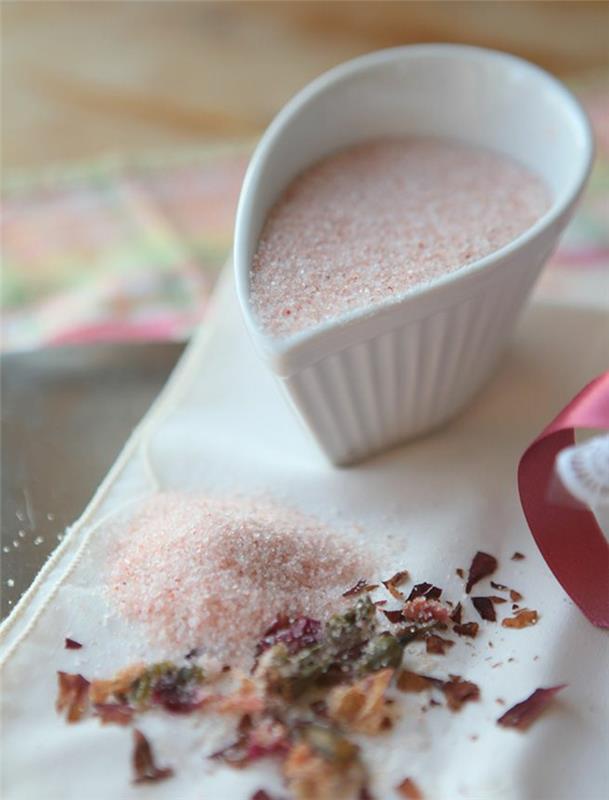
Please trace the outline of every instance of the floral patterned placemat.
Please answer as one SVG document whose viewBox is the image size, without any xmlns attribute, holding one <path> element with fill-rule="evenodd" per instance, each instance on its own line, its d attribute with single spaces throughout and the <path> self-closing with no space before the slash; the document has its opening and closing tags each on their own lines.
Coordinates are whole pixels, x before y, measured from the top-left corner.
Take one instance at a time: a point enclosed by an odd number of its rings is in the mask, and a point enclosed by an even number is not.
<svg viewBox="0 0 609 800">
<path fill-rule="evenodd" d="M 5 185 L 0 223 L 3 246 L 2 295 L 2 349 L 14 352 L 58 344 L 98 341 L 185 340 L 204 315 L 209 293 L 231 247 L 234 216 L 241 181 L 254 143 L 249 141 L 197 151 L 124 160 L 112 159 L 11 177 Z M 578 212 L 538 285 L 537 296 L 552 301 L 596 305 L 609 288 L 609 93 L 606 83 L 595 82 L 574 86 L 591 116 L 597 143 L 597 159 L 588 190 Z"/>
</svg>

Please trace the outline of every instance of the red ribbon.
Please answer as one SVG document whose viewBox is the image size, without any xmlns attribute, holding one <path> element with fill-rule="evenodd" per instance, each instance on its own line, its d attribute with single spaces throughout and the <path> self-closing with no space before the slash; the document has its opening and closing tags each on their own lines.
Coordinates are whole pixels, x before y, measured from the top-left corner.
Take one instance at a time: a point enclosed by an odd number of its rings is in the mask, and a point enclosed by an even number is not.
<svg viewBox="0 0 609 800">
<path fill-rule="evenodd" d="M 575 444 L 575 428 L 609 429 L 609 371 L 597 378 L 585 387 L 543 431 L 529 447 L 521 458 L 518 470 L 518 479 L 521 502 L 530 529 L 545 560 L 559 582 L 588 619 L 596 626 L 609 628 L 609 544 L 591 511 L 580 503 L 574 503 L 569 506 L 560 506 L 551 502 L 548 497 L 550 484 L 553 476 L 556 456 L 561 450 Z"/>
</svg>

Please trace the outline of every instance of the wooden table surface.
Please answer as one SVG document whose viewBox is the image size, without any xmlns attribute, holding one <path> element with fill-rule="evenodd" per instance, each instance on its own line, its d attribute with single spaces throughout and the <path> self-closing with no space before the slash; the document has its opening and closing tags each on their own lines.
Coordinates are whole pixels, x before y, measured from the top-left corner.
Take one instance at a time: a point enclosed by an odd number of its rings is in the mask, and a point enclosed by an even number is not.
<svg viewBox="0 0 609 800">
<path fill-rule="evenodd" d="M 509 50 L 533 60 L 559 74 L 573 75 L 585 70 L 609 70 L 609 3 L 601 2 L 201 2 L 2 2 L 3 164 L 7 168 L 32 167 L 114 153 L 163 150 L 258 134 L 288 97 L 322 71 L 343 60 L 373 49 L 421 41 L 465 42 Z"/>
</svg>

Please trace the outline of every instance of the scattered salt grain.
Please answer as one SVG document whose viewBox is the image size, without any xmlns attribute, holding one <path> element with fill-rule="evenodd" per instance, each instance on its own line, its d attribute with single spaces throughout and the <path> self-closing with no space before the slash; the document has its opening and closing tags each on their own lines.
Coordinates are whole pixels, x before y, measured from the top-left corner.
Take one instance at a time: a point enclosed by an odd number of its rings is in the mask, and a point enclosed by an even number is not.
<svg viewBox="0 0 609 800">
<path fill-rule="evenodd" d="M 549 208 L 549 192 L 541 180 L 518 163 L 500 154 L 438 138 L 404 138 L 367 142 L 331 155 L 309 168 L 290 184 L 268 216 L 253 261 L 251 277 L 251 302 L 263 328 L 275 336 L 289 335 L 361 307 L 372 306 L 496 251 L 530 227 Z"/>
<path fill-rule="evenodd" d="M 196 647 L 213 657 L 246 663 L 261 635 L 279 614 L 323 617 L 335 606 L 342 593 L 365 573 L 372 578 L 373 565 L 369 555 L 358 550 L 347 537 L 325 527 L 317 520 L 265 500 L 241 499 L 217 499 L 177 493 L 163 493 L 152 498 L 134 520 L 111 557 L 107 590 L 125 618 L 143 623 L 154 642 L 186 652 Z"/>
</svg>

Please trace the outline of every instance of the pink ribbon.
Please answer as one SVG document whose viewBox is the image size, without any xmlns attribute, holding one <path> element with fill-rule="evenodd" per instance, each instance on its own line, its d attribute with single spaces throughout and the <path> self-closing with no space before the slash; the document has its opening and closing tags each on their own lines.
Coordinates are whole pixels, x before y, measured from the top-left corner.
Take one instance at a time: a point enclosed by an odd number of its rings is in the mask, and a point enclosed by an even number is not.
<svg viewBox="0 0 609 800">
<path fill-rule="evenodd" d="M 528 448 L 520 460 L 518 475 L 520 498 L 529 527 L 544 558 L 558 581 L 588 619 L 596 626 L 609 628 L 609 544 L 591 511 L 576 501 L 571 506 L 555 505 L 548 497 L 557 454 L 564 448 L 575 444 L 575 428 L 609 429 L 609 371 L 592 381 L 565 407 Z"/>
</svg>

